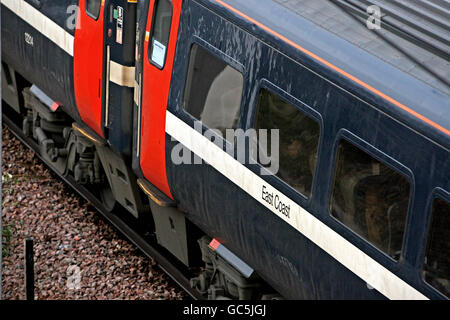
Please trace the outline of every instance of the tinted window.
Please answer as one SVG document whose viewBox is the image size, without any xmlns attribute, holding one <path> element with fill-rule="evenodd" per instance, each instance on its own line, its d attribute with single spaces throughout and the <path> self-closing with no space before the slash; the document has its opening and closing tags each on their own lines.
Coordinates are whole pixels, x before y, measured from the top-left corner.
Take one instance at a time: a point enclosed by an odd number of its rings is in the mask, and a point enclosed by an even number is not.
<svg viewBox="0 0 450 320">
<path fill-rule="evenodd" d="M 89 15 L 95 19 L 96 19 L 99 17 L 101 5 L 101 0 L 86 0 L 86 11 Z"/>
<path fill-rule="evenodd" d="M 149 55 L 150 61 L 157 65 L 160 69 L 164 68 L 166 57 L 169 40 L 172 17 L 172 5 L 171 1 L 165 0 L 158 0 L 156 6 L 156 11 L 154 15 L 151 40 L 149 44 L 150 46 L 149 51 Z"/>
<path fill-rule="evenodd" d="M 279 170 L 274 174 L 298 191 L 308 197 L 311 193 L 313 178 L 315 170 L 320 131 L 319 123 L 308 116 L 292 105 L 276 95 L 265 89 L 261 89 L 259 97 L 258 109 L 256 117 L 255 129 L 259 130 L 264 129 L 270 130 L 275 129 L 279 129 Z M 258 163 L 267 163 L 267 161 L 261 161 L 261 154 L 258 155 Z M 268 150 L 272 150 L 270 145 L 271 139 L 267 139 L 269 146 Z"/>
<path fill-rule="evenodd" d="M 450 225 L 450 204 L 438 198 L 433 203 L 430 229 L 429 231 L 425 257 L 424 266 L 424 272 L 423 272 L 425 280 L 445 295 L 449 297 L 450 295 L 450 235 L 449 231 Z"/>
<path fill-rule="evenodd" d="M 403 176 L 345 140 L 342 140 L 339 145 L 331 204 L 333 216 L 374 245 L 395 259 L 400 257 L 409 201 L 410 185 L 407 179 Z"/>
<path fill-rule="evenodd" d="M 212 129 L 219 129 L 225 138 L 225 129 L 234 129 L 237 127 L 243 87 L 243 77 L 241 73 L 234 69 L 226 63 L 199 46 L 194 44 L 191 50 L 188 74 L 183 104 L 186 111 L 205 125 Z"/>
</svg>

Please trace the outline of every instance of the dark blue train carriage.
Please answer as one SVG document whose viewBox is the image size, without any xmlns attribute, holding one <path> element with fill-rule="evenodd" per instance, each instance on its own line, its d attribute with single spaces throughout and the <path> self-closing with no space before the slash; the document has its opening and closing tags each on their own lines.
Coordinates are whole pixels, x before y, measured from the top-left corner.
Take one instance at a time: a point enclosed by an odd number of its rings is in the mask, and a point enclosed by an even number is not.
<svg viewBox="0 0 450 320">
<path fill-rule="evenodd" d="M 56 3 L 48 0 L 2 0 L 3 97 L 5 114 L 18 113 L 24 135 L 34 137 L 48 161 L 58 164 L 61 175 L 73 175 L 78 183 L 96 190 L 107 209 L 123 208 L 140 221 L 146 221 L 159 246 L 164 247 L 189 270 L 202 265 L 203 272 L 192 275 L 191 285 L 208 298 L 375 299 L 440 299 L 449 297 L 449 242 L 450 186 L 449 13 L 444 1 L 387 2 L 369 1 L 213 0 L 157 1 L 85 0 Z M 279 148 L 264 149 L 260 143 L 263 131 L 277 132 Z M 67 6 L 79 5 L 77 29 L 67 30 Z M 382 14 L 380 29 L 370 30 L 366 22 L 379 10 Z M 239 144 L 236 132 L 244 133 L 244 152 Z"/>
</svg>

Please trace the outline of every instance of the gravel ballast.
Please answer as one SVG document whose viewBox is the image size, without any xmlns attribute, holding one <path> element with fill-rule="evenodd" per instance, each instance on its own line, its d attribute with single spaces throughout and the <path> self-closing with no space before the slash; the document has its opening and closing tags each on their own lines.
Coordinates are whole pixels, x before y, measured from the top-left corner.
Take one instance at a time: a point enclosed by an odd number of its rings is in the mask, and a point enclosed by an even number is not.
<svg viewBox="0 0 450 320">
<path fill-rule="evenodd" d="M 35 299 L 144 299 L 148 300 L 163 299 L 182 299 L 187 298 L 186 294 L 163 273 L 152 260 L 145 256 L 108 224 L 102 220 L 96 210 L 64 183 L 56 178 L 44 164 L 35 156 L 34 152 L 25 148 L 6 127 L 3 131 L 2 172 L 3 183 L 2 188 L 3 201 L 2 206 L 5 243 L 3 265 L 3 299 L 25 299 L 23 244 L 25 238 L 32 237 L 35 242 Z"/>
</svg>

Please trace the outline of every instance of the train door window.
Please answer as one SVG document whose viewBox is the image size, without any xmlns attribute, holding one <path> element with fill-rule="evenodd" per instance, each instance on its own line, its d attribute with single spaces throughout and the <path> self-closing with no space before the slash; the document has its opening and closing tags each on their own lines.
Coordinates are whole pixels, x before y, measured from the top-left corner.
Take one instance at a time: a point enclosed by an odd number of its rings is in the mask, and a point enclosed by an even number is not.
<svg viewBox="0 0 450 320">
<path fill-rule="evenodd" d="M 335 171 L 333 192 L 331 202 L 332 215 L 348 227 L 394 259 L 398 260 L 401 252 L 410 194 L 410 183 L 405 177 L 379 161 L 346 140 L 341 140 L 338 149 L 337 162 Z"/>
<path fill-rule="evenodd" d="M 96 20 L 99 17 L 101 5 L 101 0 L 86 0 L 86 10 L 87 14 Z"/>
<path fill-rule="evenodd" d="M 239 114 L 243 89 L 243 75 L 229 65 L 198 45 L 194 44 L 191 50 L 189 66 L 183 105 L 185 110 L 195 118 L 211 129 L 220 131 L 225 138 L 226 136 L 226 129 L 236 129 L 238 124 Z"/>
<path fill-rule="evenodd" d="M 432 208 L 431 221 L 426 249 L 423 274 L 424 280 L 448 297 L 450 297 L 450 236 L 449 232 L 450 224 L 450 204 L 439 198 L 435 198 Z"/>
<path fill-rule="evenodd" d="M 320 133 L 320 126 L 318 122 L 278 96 L 265 89 L 261 89 L 259 95 L 259 99 L 255 125 L 255 129 L 259 133 L 261 129 L 268 130 L 268 136 L 270 131 L 274 129 L 279 130 L 279 161 L 278 172 L 271 172 L 302 194 L 308 198 L 311 194 L 313 178 L 315 171 Z M 268 163 L 267 159 L 262 159 L 264 156 L 264 149 L 269 150 L 273 150 L 270 144 L 272 139 L 268 137 L 267 141 L 267 147 L 263 148 L 258 151 L 258 162 L 262 165 Z"/>
<path fill-rule="evenodd" d="M 149 43 L 149 56 L 150 62 L 160 69 L 163 69 L 165 64 L 170 33 L 173 11 L 172 2 L 168 0 L 157 0 L 155 7 L 156 9 L 154 14 L 153 23 L 151 34 L 151 40 Z"/>
</svg>

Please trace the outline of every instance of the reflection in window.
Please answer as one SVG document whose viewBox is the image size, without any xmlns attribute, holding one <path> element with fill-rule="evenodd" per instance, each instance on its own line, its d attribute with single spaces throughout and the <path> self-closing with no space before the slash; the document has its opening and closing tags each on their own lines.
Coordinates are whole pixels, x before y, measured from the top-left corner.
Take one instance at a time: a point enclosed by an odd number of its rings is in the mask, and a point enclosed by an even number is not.
<svg viewBox="0 0 450 320">
<path fill-rule="evenodd" d="M 90 14 L 94 19 L 97 19 L 99 17 L 101 5 L 101 0 L 86 0 L 86 12 Z"/>
<path fill-rule="evenodd" d="M 219 129 L 224 137 L 226 137 L 226 129 L 236 129 L 238 123 L 239 113 L 243 88 L 243 78 L 242 74 L 198 45 L 194 44 L 191 51 L 188 74 L 184 99 L 184 107 L 187 112 L 211 129 Z"/>
<path fill-rule="evenodd" d="M 429 231 L 425 257 L 424 270 L 423 274 L 426 281 L 442 293 L 448 297 L 450 297 L 450 236 L 449 232 L 450 224 L 450 204 L 442 199 L 436 198 L 433 204 L 431 220 L 431 225 Z"/>
<path fill-rule="evenodd" d="M 255 128 L 258 132 L 262 129 L 270 130 L 275 129 L 279 130 L 280 143 L 279 168 L 278 172 L 274 174 L 305 196 L 309 197 L 311 193 L 313 178 L 315 170 L 320 131 L 319 123 L 276 95 L 265 89 L 261 89 L 259 99 Z M 269 163 L 265 159 L 261 159 L 259 153 L 258 161 L 260 164 Z M 272 150 L 270 144 L 267 150 Z M 269 145 L 271 140 L 268 140 Z"/>
<path fill-rule="evenodd" d="M 342 140 L 339 145 L 332 197 L 331 201 L 332 215 L 361 236 L 396 260 L 400 257 L 409 201 L 410 185 L 407 179 L 403 176 L 372 157 L 347 141 Z"/>
<path fill-rule="evenodd" d="M 169 41 L 172 17 L 172 5 L 171 1 L 167 0 L 159 0 L 155 6 L 156 10 L 153 23 L 151 40 L 149 43 L 149 57 L 151 61 L 157 65 L 161 69 L 164 67 L 167 53 L 167 49 Z"/>
</svg>

